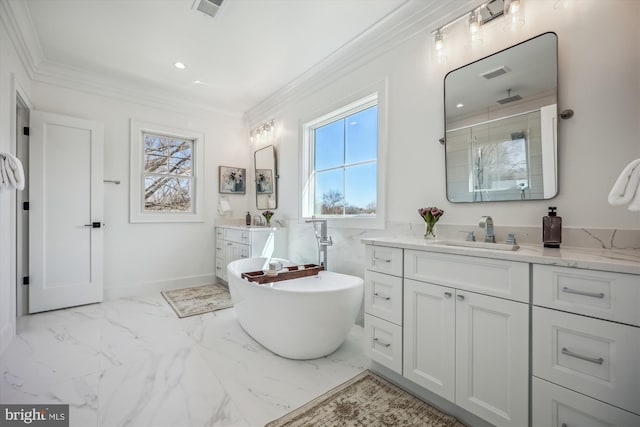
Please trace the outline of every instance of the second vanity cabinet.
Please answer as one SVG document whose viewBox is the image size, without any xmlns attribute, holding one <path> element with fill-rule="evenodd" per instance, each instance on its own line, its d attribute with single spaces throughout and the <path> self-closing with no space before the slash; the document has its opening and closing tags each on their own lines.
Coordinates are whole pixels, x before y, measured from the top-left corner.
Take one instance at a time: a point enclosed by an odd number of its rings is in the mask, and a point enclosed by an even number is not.
<svg viewBox="0 0 640 427">
<path fill-rule="evenodd" d="M 265 227 L 216 226 L 215 231 L 216 276 L 224 281 L 228 280 L 226 267 L 229 263 L 238 259 L 254 257 L 276 257 L 287 258 L 285 229 Z"/>
<path fill-rule="evenodd" d="M 495 425 L 523 426 L 528 424 L 529 280 L 528 264 L 515 262 L 410 250 L 405 250 L 404 293 L 404 315 L 403 376 Z"/>
</svg>

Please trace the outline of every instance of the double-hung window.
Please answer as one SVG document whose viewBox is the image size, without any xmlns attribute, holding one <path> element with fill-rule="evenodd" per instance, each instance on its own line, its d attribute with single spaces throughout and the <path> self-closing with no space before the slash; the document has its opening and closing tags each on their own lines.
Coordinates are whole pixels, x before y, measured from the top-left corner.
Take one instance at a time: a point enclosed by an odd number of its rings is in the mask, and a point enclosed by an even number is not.
<svg viewBox="0 0 640 427">
<path fill-rule="evenodd" d="M 190 213 L 194 211 L 193 200 L 194 177 L 193 170 L 193 152 L 194 140 L 143 132 L 144 148 L 144 210 L 158 212 L 185 212 Z"/>
<path fill-rule="evenodd" d="M 374 93 L 307 122 L 303 126 L 303 187 L 302 218 L 314 217 L 331 219 L 336 225 L 372 227 L 381 220 L 379 178 L 381 174 L 379 158 L 380 148 L 380 110 L 378 94 Z"/>
<path fill-rule="evenodd" d="M 165 128 L 158 125 L 131 121 L 131 222 L 165 222 L 202 221 L 203 149 L 204 139 L 202 134 L 191 131 Z"/>
</svg>

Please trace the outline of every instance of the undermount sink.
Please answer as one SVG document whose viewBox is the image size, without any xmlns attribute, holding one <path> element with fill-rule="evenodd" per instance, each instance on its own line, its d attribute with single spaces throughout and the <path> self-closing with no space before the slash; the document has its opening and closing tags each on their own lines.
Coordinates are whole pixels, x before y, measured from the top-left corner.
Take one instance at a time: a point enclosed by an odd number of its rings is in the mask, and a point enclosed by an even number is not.
<svg viewBox="0 0 640 427">
<path fill-rule="evenodd" d="M 503 243 L 494 243 L 478 241 L 473 241 L 441 240 L 437 240 L 433 243 L 451 246 L 469 247 L 476 248 L 492 249 L 497 250 L 510 251 L 514 251 L 520 249 L 519 245 L 515 244 Z"/>
</svg>

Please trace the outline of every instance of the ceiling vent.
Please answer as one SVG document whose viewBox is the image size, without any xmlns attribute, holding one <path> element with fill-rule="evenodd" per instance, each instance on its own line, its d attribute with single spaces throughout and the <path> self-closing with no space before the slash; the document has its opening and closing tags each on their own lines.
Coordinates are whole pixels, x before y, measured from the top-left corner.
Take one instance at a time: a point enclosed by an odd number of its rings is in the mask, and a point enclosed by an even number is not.
<svg viewBox="0 0 640 427">
<path fill-rule="evenodd" d="M 192 9 L 196 9 L 201 12 L 213 17 L 215 16 L 222 4 L 224 0 L 195 0 Z"/>
<path fill-rule="evenodd" d="M 498 100 L 496 101 L 500 104 L 505 104 L 517 101 L 523 99 L 520 95 L 516 94 L 512 96 L 511 93 L 511 89 L 508 89 L 507 97 Z"/>
<path fill-rule="evenodd" d="M 504 66 L 500 66 L 500 67 L 493 70 L 488 71 L 484 73 L 480 74 L 480 76 L 485 78 L 486 79 L 492 79 L 505 74 L 510 71 L 511 71 L 508 67 Z"/>
</svg>

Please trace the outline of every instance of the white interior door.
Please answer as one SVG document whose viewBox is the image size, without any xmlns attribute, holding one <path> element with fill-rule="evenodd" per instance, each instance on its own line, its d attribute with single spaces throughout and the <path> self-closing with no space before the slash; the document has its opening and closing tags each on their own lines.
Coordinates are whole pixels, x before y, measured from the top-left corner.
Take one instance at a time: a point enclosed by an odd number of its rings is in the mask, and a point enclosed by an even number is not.
<svg viewBox="0 0 640 427">
<path fill-rule="evenodd" d="M 32 111 L 30 118 L 30 157 L 29 162 L 30 178 L 29 243 L 29 312 L 31 313 L 102 301 L 103 292 L 103 125 L 95 122 L 43 112 Z"/>
</svg>

